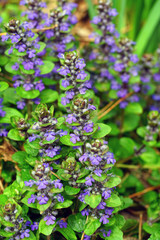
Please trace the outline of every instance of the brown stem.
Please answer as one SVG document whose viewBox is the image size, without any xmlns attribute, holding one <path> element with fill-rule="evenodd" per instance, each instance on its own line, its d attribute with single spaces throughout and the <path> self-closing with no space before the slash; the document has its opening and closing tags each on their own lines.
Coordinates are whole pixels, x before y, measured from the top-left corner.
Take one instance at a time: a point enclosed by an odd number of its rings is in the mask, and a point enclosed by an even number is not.
<svg viewBox="0 0 160 240">
<path fill-rule="evenodd" d="M 47 240 L 51 240 L 51 235 L 49 235 L 48 237 L 47 235 Z"/>
<path fill-rule="evenodd" d="M 133 92 L 129 93 L 125 96 L 126 97 L 121 98 L 117 101 L 109 108 L 99 116 L 98 115 L 98 119 L 101 119 L 103 117 L 118 105 L 123 101 L 135 93 Z"/>
<path fill-rule="evenodd" d="M 32 102 L 29 100 L 27 100 L 27 107 L 28 119 L 30 119 L 32 115 L 31 116 L 32 110 Z"/>
<path fill-rule="evenodd" d="M 109 103 L 103 108 L 98 112 L 98 116 L 99 115 L 106 110 L 112 105 L 114 101 L 112 101 Z"/>
<path fill-rule="evenodd" d="M 139 219 L 139 240 L 142 240 L 142 230 L 143 218 L 143 214 L 141 212 Z"/>
<path fill-rule="evenodd" d="M 84 236 L 85 234 L 84 231 L 81 237 L 81 240 L 84 240 Z"/>
<path fill-rule="evenodd" d="M 81 238 L 81 240 L 84 240 L 85 232 L 83 232 Z M 88 216 L 87 215 L 86 223 L 84 224 L 86 224 L 88 220 Z"/>
<path fill-rule="evenodd" d="M 61 178 L 58 176 L 58 175 L 51 171 L 51 173 L 59 179 Z"/>
<path fill-rule="evenodd" d="M 160 189 L 160 185 L 156 186 L 149 187 L 147 188 L 142 191 L 129 195 L 129 198 L 139 197 L 144 194 L 151 191 L 155 190 Z"/>
</svg>

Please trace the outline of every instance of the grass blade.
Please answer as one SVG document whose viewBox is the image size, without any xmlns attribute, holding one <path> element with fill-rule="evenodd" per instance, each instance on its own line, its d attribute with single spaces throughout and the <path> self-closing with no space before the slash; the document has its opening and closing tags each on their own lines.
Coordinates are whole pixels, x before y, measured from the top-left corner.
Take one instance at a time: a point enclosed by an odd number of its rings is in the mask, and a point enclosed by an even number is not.
<svg viewBox="0 0 160 240">
<path fill-rule="evenodd" d="M 147 20 L 145 24 L 141 30 L 138 36 L 136 42 L 137 40 L 137 47 L 136 51 L 139 57 L 143 54 L 150 39 L 157 25 L 160 20 L 160 0 L 157 0 L 150 11 L 149 15 L 148 16 Z"/>
<path fill-rule="evenodd" d="M 97 15 L 96 12 L 95 6 L 94 5 L 92 1 L 93 0 L 86 0 L 86 2 L 88 6 L 88 8 L 90 19 L 94 19 L 92 18 Z"/>
<path fill-rule="evenodd" d="M 122 29 L 125 25 L 125 12 L 126 4 L 126 0 L 122 0 L 121 2 L 119 14 L 118 23 L 118 30 L 120 33 Z"/>
</svg>

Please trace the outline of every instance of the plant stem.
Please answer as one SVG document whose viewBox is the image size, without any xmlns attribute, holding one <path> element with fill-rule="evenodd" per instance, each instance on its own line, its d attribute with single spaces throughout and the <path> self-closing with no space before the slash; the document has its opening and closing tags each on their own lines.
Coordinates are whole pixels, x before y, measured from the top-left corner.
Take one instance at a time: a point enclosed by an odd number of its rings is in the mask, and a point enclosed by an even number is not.
<svg viewBox="0 0 160 240">
<path fill-rule="evenodd" d="M 80 240 L 84 240 L 85 232 L 83 232 Z M 88 219 L 88 215 L 87 217 L 85 225 L 86 223 L 87 225 Z"/>
<path fill-rule="evenodd" d="M 98 116 L 99 115 L 106 110 L 112 105 L 114 101 L 112 101 L 109 103 L 103 108 L 98 112 Z"/>
<path fill-rule="evenodd" d="M 139 240 L 142 240 L 142 230 L 143 218 L 143 214 L 141 212 L 139 220 Z"/>
<path fill-rule="evenodd" d="M 81 237 L 81 240 L 84 240 L 84 236 L 85 234 L 84 231 Z"/>
<path fill-rule="evenodd" d="M 32 109 L 32 102 L 29 100 L 27 100 L 27 107 L 28 119 L 32 118 L 31 117 Z"/>
<path fill-rule="evenodd" d="M 133 92 L 129 92 L 131 93 L 128 93 L 125 97 L 121 98 L 117 101 L 109 108 L 99 116 L 98 115 L 98 119 L 101 119 L 103 117 L 118 105 L 123 101 L 135 93 Z"/>
<path fill-rule="evenodd" d="M 57 177 L 59 180 L 60 178 L 60 177 L 52 171 L 50 172 Z"/>
<path fill-rule="evenodd" d="M 137 169 L 141 167 L 139 166 L 131 165 L 127 164 L 116 164 L 116 167 L 121 168 L 135 169 Z"/>
<path fill-rule="evenodd" d="M 51 240 L 51 235 L 49 235 L 48 237 L 47 235 L 47 240 Z"/>
<path fill-rule="evenodd" d="M 158 189 L 160 189 L 160 185 L 156 186 L 149 187 L 139 192 L 129 195 L 129 199 L 130 198 L 138 197 L 148 192 Z"/>
<path fill-rule="evenodd" d="M 93 235 L 91 239 L 92 240 L 96 240 L 96 235 Z"/>
</svg>

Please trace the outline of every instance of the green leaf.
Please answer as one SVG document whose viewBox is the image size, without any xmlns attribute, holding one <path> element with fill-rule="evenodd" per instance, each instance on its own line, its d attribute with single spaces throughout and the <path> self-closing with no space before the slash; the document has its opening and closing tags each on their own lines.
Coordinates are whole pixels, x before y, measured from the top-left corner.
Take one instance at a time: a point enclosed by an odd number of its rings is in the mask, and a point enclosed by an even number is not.
<svg viewBox="0 0 160 240">
<path fill-rule="evenodd" d="M 38 42 L 38 45 L 40 45 L 39 49 L 36 50 L 36 53 L 40 53 L 41 52 L 45 49 L 46 45 L 44 42 Z"/>
<path fill-rule="evenodd" d="M 92 18 L 97 15 L 96 14 L 95 6 L 91 0 L 86 0 L 88 7 L 88 8 L 90 19 L 94 19 Z"/>
<path fill-rule="evenodd" d="M 157 161 L 157 156 L 155 150 L 151 148 L 147 147 L 145 152 L 140 155 L 140 158 L 144 161 L 148 163 L 156 163 Z"/>
<path fill-rule="evenodd" d="M 81 142 L 76 142 L 75 144 L 70 141 L 71 137 L 70 135 L 65 135 L 61 137 L 60 140 L 61 143 L 68 146 L 81 146 L 85 143 Z"/>
<path fill-rule="evenodd" d="M 54 64 L 52 62 L 48 61 L 44 60 L 46 61 L 43 60 L 43 62 L 44 64 L 37 67 L 39 68 L 41 72 L 39 73 L 42 75 L 50 73 L 53 69 L 54 68 Z"/>
<path fill-rule="evenodd" d="M 41 103 L 51 103 L 57 100 L 58 99 L 58 95 L 57 91 L 54 91 L 50 89 L 46 89 L 42 91 L 39 97 L 40 97 L 41 101 Z"/>
<path fill-rule="evenodd" d="M 25 196 L 21 201 L 23 203 L 27 206 L 31 208 L 33 208 L 37 209 L 37 203 L 36 202 L 34 203 L 30 203 L 29 205 L 28 200 L 30 197 L 31 199 L 31 195 L 35 193 L 30 191 L 26 193 Z"/>
<path fill-rule="evenodd" d="M 15 75 L 18 75 L 20 72 L 18 70 L 14 70 L 13 71 L 12 66 L 16 63 L 11 61 L 9 62 L 5 65 L 5 69 L 6 71 Z"/>
<path fill-rule="evenodd" d="M 121 32 L 122 28 L 125 27 L 126 23 L 125 25 L 125 20 L 124 16 L 126 8 L 126 5 L 127 1 L 125 0 L 121 0 L 121 2 L 119 12 L 119 17 L 118 21 L 119 19 L 118 24 L 118 32 Z"/>
<path fill-rule="evenodd" d="M 18 87 L 17 89 L 16 87 L 17 94 L 23 98 L 29 99 L 33 99 L 39 96 L 40 92 L 39 91 L 34 89 L 34 90 L 27 91 L 22 87 Z"/>
<path fill-rule="evenodd" d="M 20 192 L 22 192 L 21 185 L 16 181 L 13 182 L 13 183 L 6 188 L 5 188 L 3 193 L 6 195 L 7 195 L 8 198 L 12 198 L 16 197 L 20 195 Z"/>
<path fill-rule="evenodd" d="M 4 91 L 5 90 L 9 87 L 8 83 L 4 82 L 5 81 L 0 81 L 0 92 Z"/>
<path fill-rule="evenodd" d="M 33 232 L 31 230 L 29 234 L 30 235 L 29 238 L 23 238 L 23 240 L 37 240 Z"/>
<path fill-rule="evenodd" d="M 100 177 L 95 174 L 92 175 L 92 176 L 96 181 L 101 182 L 105 180 L 107 176 L 106 174 L 102 174 L 101 177 Z M 84 180 L 86 181 L 85 178 Z"/>
<path fill-rule="evenodd" d="M 68 195 L 76 195 L 78 193 L 80 192 L 78 191 L 82 190 L 80 188 L 76 188 L 69 186 L 65 186 L 65 191 L 67 194 Z"/>
<path fill-rule="evenodd" d="M 134 149 L 135 145 L 134 141 L 130 138 L 124 137 L 123 136 L 120 140 L 120 144 L 125 150 L 126 151 L 130 154 L 130 155 L 134 153 Z"/>
<path fill-rule="evenodd" d="M 8 61 L 8 57 L 4 55 L 1 55 L 0 58 L 0 66 L 5 66 L 6 65 Z"/>
<path fill-rule="evenodd" d="M 139 103 L 135 102 L 133 103 L 129 103 L 125 109 L 126 114 L 127 113 L 129 113 L 134 114 L 132 113 L 137 114 L 141 114 L 143 112 L 143 108 L 142 107 Z"/>
<path fill-rule="evenodd" d="M 97 128 L 99 129 L 91 136 L 94 138 L 101 138 L 105 136 L 111 132 L 111 127 L 107 125 L 102 123 L 98 123 L 98 127 L 101 127 L 99 128 L 101 129 Z"/>
<path fill-rule="evenodd" d="M 9 54 L 9 50 L 12 48 L 10 48 L 6 50 L 5 53 L 6 55 L 12 57 L 10 56 L 14 56 L 15 58 L 15 54 L 17 56 L 25 56 L 27 54 L 25 50 L 24 52 L 19 52 L 15 47 L 13 50 L 11 54 Z"/>
<path fill-rule="evenodd" d="M 42 205 L 38 203 L 37 204 L 37 209 L 41 212 L 43 212 L 48 209 L 51 204 L 52 200 L 50 198 L 49 200 L 46 204 L 42 204 Z"/>
<path fill-rule="evenodd" d="M 77 232 L 81 232 L 84 231 L 86 221 L 86 217 L 84 215 L 83 217 L 81 213 L 79 213 L 75 215 L 70 215 L 68 219 L 68 222 L 70 226 L 73 230 Z"/>
<path fill-rule="evenodd" d="M 21 99 L 22 98 L 18 95 L 17 94 L 15 88 L 8 88 L 8 90 L 7 88 L 3 94 L 3 99 L 4 99 L 3 103 L 8 103 L 8 102 L 13 104 L 17 104 L 15 103 Z"/>
<path fill-rule="evenodd" d="M 29 164 L 34 167 L 36 163 L 37 159 L 37 158 L 31 155 L 27 155 L 29 156 L 26 156 L 25 161 Z"/>
<path fill-rule="evenodd" d="M 10 123 L 10 118 L 14 116 L 20 116 L 18 117 L 23 118 L 23 115 L 17 110 L 13 108 L 7 107 L 3 107 L 3 109 L 6 113 L 4 117 L 0 119 L 0 123 Z"/>
<path fill-rule="evenodd" d="M 70 200 L 65 200 L 64 202 L 55 204 L 54 209 L 58 209 L 67 208 L 71 206 L 73 202 Z"/>
<path fill-rule="evenodd" d="M 33 156 L 37 156 L 38 152 L 39 154 L 39 149 L 34 148 L 31 146 L 32 145 L 27 142 L 24 143 L 24 148 L 27 153 Z"/>
<path fill-rule="evenodd" d="M 94 195 L 93 194 L 89 196 L 87 194 L 85 197 L 85 202 L 92 208 L 96 208 L 100 203 L 102 198 L 101 195 L 102 194 Z"/>
<path fill-rule="evenodd" d="M 76 234 L 75 233 L 69 225 L 67 225 L 67 228 L 61 228 L 58 226 L 56 227 L 56 231 L 60 232 L 65 238 L 67 240 L 77 240 Z"/>
<path fill-rule="evenodd" d="M 111 233 L 110 237 L 107 237 L 107 240 L 123 240 L 124 239 L 123 236 L 123 232 L 118 228 L 120 227 L 115 226 L 112 228 L 111 226 Z"/>
<path fill-rule="evenodd" d="M 53 230 L 56 225 L 56 223 L 55 223 L 51 225 L 46 225 L 46 221 L 45 221 L 42 219 L 39 224 L 39 233 L 41 233 L 47 236 L 51 234 Z"/>
<path fill-rule="evenodd" d="M 121 205 L 121 201 L 119 197 L 114 193 L 112 193 L 110 199 L 109 197 L 106 201 L 105 199 L 106 205 L 108 207 L 117 207 Z"/>
<path fill-rule="evenodd" d="M 134 130 L 138 125 L 140 120 L 140 116 L 133 114 L 128 114 L 126 115 L 125 116 L 125 117 L 122 130 L 124 132 L 126 132 Z"/>
<path fill-rule="evenodd" d="M 8 198 L 7 196 L 3 194 L 3 196 L 1 193 L 0 198 L 0 202 L 2 206 L 5 206 L 6 202 L 7 202 Z"/>
<path fill-rule="evenodd" d="M 20 69 L 22 72 L 23 73 L 29 75 L 31 75 L 35 73 L 36 72 L 32 69 L 28 70 L 27 71 L 21 63 L 20 65 Z"/>
<path fill-rule="evenodd" d="M 59 81 L 48 78 L 44 78 L 44 76 L 42 80 L 45 85 L 48 86 L 57 84 L 57 82 Z"/>
<path fill-rule="evenodd" d="M 108 125 L 109 127 L 110 125 L 111 129 L 110 135 L 115 136 L 119 134 L 120 130 L 118 126 L 116 126 L 118 125 L 112 122 L 109 122 Z"/>
<path fill-rule="evenodd" d="M 143 127 L 139 127 L 137 130 L 137 134 L 142 137 L 144 138 L 147 132 L 147 130 L 145 126 L 141 126 Z"/>
<path fill-rule="evenodd" d="M 146 221 L 143 225 L 143 229 L 148 233 L 150 234 L 154 234 L 154 233 L 159 231 L 160 229 L 160 224 L 158 223 L 154 223 L 151 225 L 149 225 Z"/>
<path fill-rule="evenodd" d="M 91 217 L 90 215 L 89 217 L 84 231 L 86 235 L 90 235 L 89 236 L 93 234 L 101 225 L 101 224 L 99 220 L 99 219 Z"/>
<path fill-rule="evenodd" d="M 111 188 L 116 186 L 120 184 L 121 180 L 120 177 L 116 176 L 112 177 L 110 177 L 110 179 L 103 185 L 106 187 Z"/>
<path fill-rule="evenodd" d="M 14 232 L 6 232 L 5 230 L 1 229 L 0 230 L 0 236 L 3 237 L 10 237 L 14 235 L 16 233 Z"/>
<path fill-rule="evenodd" d="M 159 12 L 160 6 L 160 0 L 156 0 L 152 8 L 149 13 L 149 15 L 145 24 L 141 30 L 136 40 L 137 44 L 136 47 L 136 51 L 139 56 L 143 56 L 142 55 L 144 52 L 147 45 L 151 38 L 154 31 L 160 20 L 160 16 Z"/>
<path fill-rule="evenodd" d="M 21 135 L 19 131 L 20 130 L 15 129 L 11 129 L 8 134 L 8 137 L 13 140 L 18 141 L 24 141 L 25 140 L 25 136 Z"/>
</svg>

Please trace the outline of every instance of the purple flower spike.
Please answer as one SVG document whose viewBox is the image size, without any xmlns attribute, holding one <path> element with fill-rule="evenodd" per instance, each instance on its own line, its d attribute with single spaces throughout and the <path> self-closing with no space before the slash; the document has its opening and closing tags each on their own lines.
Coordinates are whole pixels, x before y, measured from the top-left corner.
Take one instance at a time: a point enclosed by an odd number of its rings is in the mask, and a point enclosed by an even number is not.
<svg viewBox="0 0 160 240">
<path fill-rule="evenodd" d="M 27 186 L 32 187 L 35 183 L 35 181 L 34 180 L 30 180 L 28 181 L 24 181 L 25 186 Z"/>
<path fill-rule="evenodd" d="M 81 211 L 82 216 L 88 216 L 89 214 L 89 210 L 87 209 L 85 209 Z"/>
<path fill-rule="evenodd" d="M 56 217 L 48 214 L 45 218 L 44 216 L 44 221 L 46 221 L 46 225 L 51 225 L 55 223 Z"/>
<path fill-rule="evenodd" d="M 64 202 L 64 197 L 60 194 L 58 194 L 57 197 L 58 202 Z"/>
<path fill-rule="evenodd" d="M 104 215 L 100 218 L 100 222 L 104 223 L 102 224 L 107 224 L 109 222 L 108 218 L 110 217 L 108 215 Z"/>
<path fill-rule="evenodd" d="M 24 230 L 23 230 L 20 237 L 22 238 L 20 239 L 27 238 L 30 236 L 29 232 L 30 234 L 30 230 L 28 229 Z"/>
<path fill-rule="evenodd" d="M 55 138 L 55 132 L 48 132 L 44 134 L 44 137 L 46 137 L 46 140 L 49 141 L 56 139 Z"/>
<path fill-rule="evenodd" d="M 33 224 L 31 226 L 31 230 L 33 231 L 38 229 L 39 223 L 37 222 L 33 222 Z"/>
<path fill-rule="evenodd" d="M 42 179 L 40 180 L 35 184 L 38 185 L 38 190 L 45 189 L 47 187 L 48 183 L 48 181 Z"/>
<path fill-rule="evenodd" d="M 70 73 L 70 70 L 66 67 L 61 67 L 59 71 L 58 71 L 60 74 L 65 76 Z"/>
<path fill-rule="evenodd" d="M 44 195 L 40 195 L 42 196 L 37 197 L 37 201 L 38 200 L 40 205 L 46 204 L 48 202 L 49 198 Z"/>
<path fill-rule="evenodd" d="M 86 180 L 85 184 L 88 186 L 92 186 L 92 183 L 96 181 L 90 176 L 85 178 Z"/>
<path fill-rule="evenodd" d="M 77 141 L 80 141 L 79 135 L 78 137 L 76 134 L 70 134 L 71 138 L 70 139 L 71 142 L 75 144 Z"/>
<path fill-rule="evenodd" d="M 79 71 L 79 73 L 77 75 L 77 79 L 79 79 L 83 80 L 87 77 L 87 73 L 86 73 L 83 71 Z"/>
<path fill-rule="evenodd" d="M 28 199 L 28 204 L 34 203 L 37 198 L 33 193 L 31 196 L 32 197 Z"/>
<path fill-rule="evenodd" d="M 61 220 L 57 222 L 61 229 L 62 228 L 67 228 L 67 223 L 62 220 Z"/>
<path fill-rule="evenodd" d="M 77 121 L 77 119 L 71 114 L 70 113 L 67 117 L 66 122 L 70 124 Z"/>
<path fill-rule="evenodd" d="M 102 197 L 105 199 L 107 199 L 111 197 L 111 190 L 107 190 L 102 193 Z"/>
<path fill-rule="evenodd" d="M 93 132 L 93 123 L 88 123 L 90 124 L 86 124 L 83 129 L 85 132 L 90 133 L 88 132 Z"/>
<path fill-rule="evenodd" d="M 54 179 L 53 183 L 55 187 L 56 188 L 57 188 L 61 189 L 63 186 L 63 185 L 60 181 L 59 179 L 55 180 Z"/>
<path fill-rule="evenodd" d="M 24 108 L 26 105 L 25 101 L 23 100 L 19 101 L 17 103 L 17 108 L 20 109 L 24 109 Z"/>
<path fill-rule="evenodd" d="M 91 236 L 85 235 L 84 236 L 84 240 L 91 240 Z"/>
</svg>

